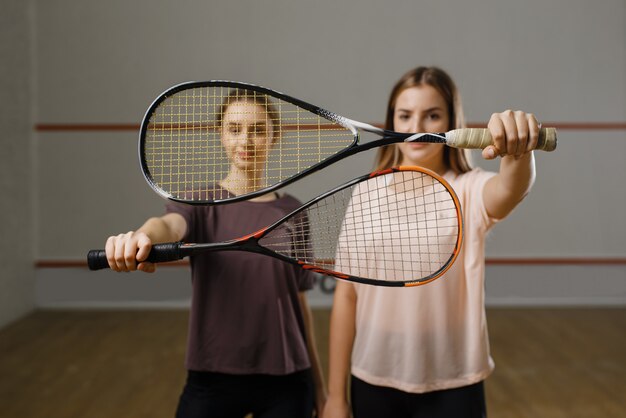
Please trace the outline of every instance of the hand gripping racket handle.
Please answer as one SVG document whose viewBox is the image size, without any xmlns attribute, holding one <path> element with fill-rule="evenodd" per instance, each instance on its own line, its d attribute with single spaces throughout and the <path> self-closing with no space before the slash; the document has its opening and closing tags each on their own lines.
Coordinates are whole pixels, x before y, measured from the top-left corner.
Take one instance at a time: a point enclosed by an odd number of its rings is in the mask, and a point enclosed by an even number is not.
<svg viewBox="0 0 626 418">
<path fill-rule="evenodd" d="M 446 135 L 448 145 L 460 148 L 479 149 L 483 149 L 493 144 L 493 140 L 488 129 L 476 128 L 463 128 L 449 131 Z M 556 128 L 540 128 L 539 137 L 536 149 L 546 151 L 552 151 L 556 149 L 557 141 Z"/>
<path fill-rule="evenodd" d="M 173 243 L 154 244 L 146 261 L 156 263 L 174 261 L 184 258 L 187 254 L 181 254 L 181 247 L 182 243 L 178 242 Z M 105 250 L 90 250 L 87 256 L 88 266 L 90 270 L 97 270 L 109 268 L 109 264 L 107 259 Z"/>
</svg>

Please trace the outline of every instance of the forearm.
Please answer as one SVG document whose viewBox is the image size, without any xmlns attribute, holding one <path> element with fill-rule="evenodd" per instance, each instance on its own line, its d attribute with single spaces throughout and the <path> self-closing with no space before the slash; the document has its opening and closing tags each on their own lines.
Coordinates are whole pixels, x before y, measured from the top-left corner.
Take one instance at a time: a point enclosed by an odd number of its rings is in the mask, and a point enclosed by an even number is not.
<svg viewBox="0 0 626 418">
<path fill-rule="evenodd" d="M 492 114 L 488 124 L 488 128 L 493 139 L 493 145 L 489 146 L 483 150 L 483 158 L 492 159 L 502 155 L 499 173 L 488 181 L 483 191 L 484 204 L 488 214 L 494 218 L 501 219 L 510 213 L 529 192 L 535 180 L 535 163 L 533 151 L 537 145 L 540 131 L 538 122 L 533 114 L 517 111 L 508 110 L 503 112 Z"/>
<path fill-rule="evenodd" d="M 513 156 L 505 156 L 501 160 L 499 173 L 490 180 L 485 187 L 484 196 L 486 209 L 490 216 L 500 219 L 509 214 L 523 199 L 528 194 L 531 189 L 536 177 L 535 160 L 533 152 L 527 152 L 517 159 Z"/>
<path fill-rule="evenodd" d="M 173 242 L 181 240 L 184 235 L 186 226 L 182 217 L 177 214 L 168 214 L 161 217 L 157 217 L 149 218 L 136 232 L 142 232 L 146 234 L 153 243 Z"/>
<path fill-rule="evenodd" d="M 502 159 L 500 166 L 500 172 L 502 193 L 507 194 L 513 199 L 519 201 L 528 194 L 534 182 L 536 174 L 534 152 L 528 152 L 517 159 L 512 156 L 507 156 Z"/>
</svg>

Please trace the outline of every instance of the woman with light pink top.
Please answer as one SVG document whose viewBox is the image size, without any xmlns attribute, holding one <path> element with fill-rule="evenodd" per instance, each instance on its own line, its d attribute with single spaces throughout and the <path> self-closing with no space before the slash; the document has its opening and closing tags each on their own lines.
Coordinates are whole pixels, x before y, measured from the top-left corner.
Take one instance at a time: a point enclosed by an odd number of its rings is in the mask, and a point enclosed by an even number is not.
<svg viewBox="0 0 626 418">
<path fill-rule="evenodd" d="M 486 411 L 483 382 L 495 367 L 490 355 L 484 304 L 485 238 L 489 230 L 515 208 L 530 190 L 535 179 L 535 163 L 533 153 L 538 141 L 539 125 L 534 115 L 519 111 L 507 111 L 491 115 L 488 126 L 495 143 L 482 151 L 483 159 L 500 158 L 499 172 L 491 173 L 471 166 L 466 151 L 439 144 L 415 143 L 410 142 L 387 146 L 379 151 L 377 165 L 379 169 L 400 165 L 418 165 L 437 172 L 451 184 L 459 198 L 463 213 L 465 241 L 456 262 L 442 278 L 426 285 L 413 288 L 387 288 L 338 281 L 331 318 L 330 340 L 329 393 L 324 411 L 326 418 L 350 416 L 350 408 L 356 418 L 379 417 L 485 417 Z M 402 132 L 443 132 L 464 126 L 458 90 L 448 74 L 436 67 L 419 67 L 408 72 L 396 83 L 389 98 L 385 128 Z M 351 409 L 347 397 L 348 375 L 350 375 Z"/>
</svg>

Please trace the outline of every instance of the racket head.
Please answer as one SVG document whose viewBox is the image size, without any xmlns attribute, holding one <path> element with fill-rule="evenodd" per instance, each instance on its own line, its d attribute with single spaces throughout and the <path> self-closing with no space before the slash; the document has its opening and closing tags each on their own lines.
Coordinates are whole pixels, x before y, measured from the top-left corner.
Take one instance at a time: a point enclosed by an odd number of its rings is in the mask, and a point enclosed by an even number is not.
<svg viewBox="0 0 626 418">
<path fill-rule="evenodd" d="M 463 224 L 460 203 L 451 186 L 439 175 L 422 167 L 404 166 L 374 172 L 355 179 L 308 202 L 296 211 L 255 235 L 259 245 L 270 250 L 280 258 L 298 265 L 302 268 L 347 281 L 384 286 L 414 286 L 426 284 L 440 277 L 452 266 L 460 251 L 463 239 Z"/>
<path fill-rule="evenodd" d="M 319 168 L 320 163 L 357 144 L 359 135 L 357 129 L 346 119 L 329 111 L 267 88 L 233 81 L 215 80 L 182 83 L 167 90 L 157 97 L 148 109 L 141 124 L 139 146 L 140 165 L 147 183 L 162 197 L 175 201 L 192 204 L 216 204 L 243 200 L 269 192 Z M 230 181 L 229 186 L 219 184 L 229 182 L 228 175 L 233 167 L 256 181 L 253 185 L 238 180 Z M 225 192 L 230 188 L 232 193 Z"/>
</svg>

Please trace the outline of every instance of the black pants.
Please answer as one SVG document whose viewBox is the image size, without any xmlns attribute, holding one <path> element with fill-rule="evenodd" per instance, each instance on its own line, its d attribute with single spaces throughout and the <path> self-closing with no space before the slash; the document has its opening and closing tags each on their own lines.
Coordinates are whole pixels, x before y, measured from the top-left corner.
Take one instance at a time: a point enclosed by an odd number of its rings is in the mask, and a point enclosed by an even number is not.
<svg viewBox="0 0 626 418">
<path fill-rule="evenodd" d="M 314 388 L 311 371 L 309 369 L 284 376 L 262 375 L 235 375 L 207 372 L 189 371 L 186 384 L 179 401 L 176 418 L 206 418 L 223 417 L 241 418 L 250 412 L 257 418 L 289 417 L 294 418 L 302 417 L 310 418 L 312 414 L 314 401 Z"/>
<path fill-rule="evenodd" d="M 404 418 L 482 418 L 486 417 L 486 408 L 483 381 L 469 386 L 420 394 L 409 393 L 388 387 L 374 386 L 352 376 L 351 381 L 351 399 L 354 418 L 379 418 L 383 417 Z"/>
</svg>

